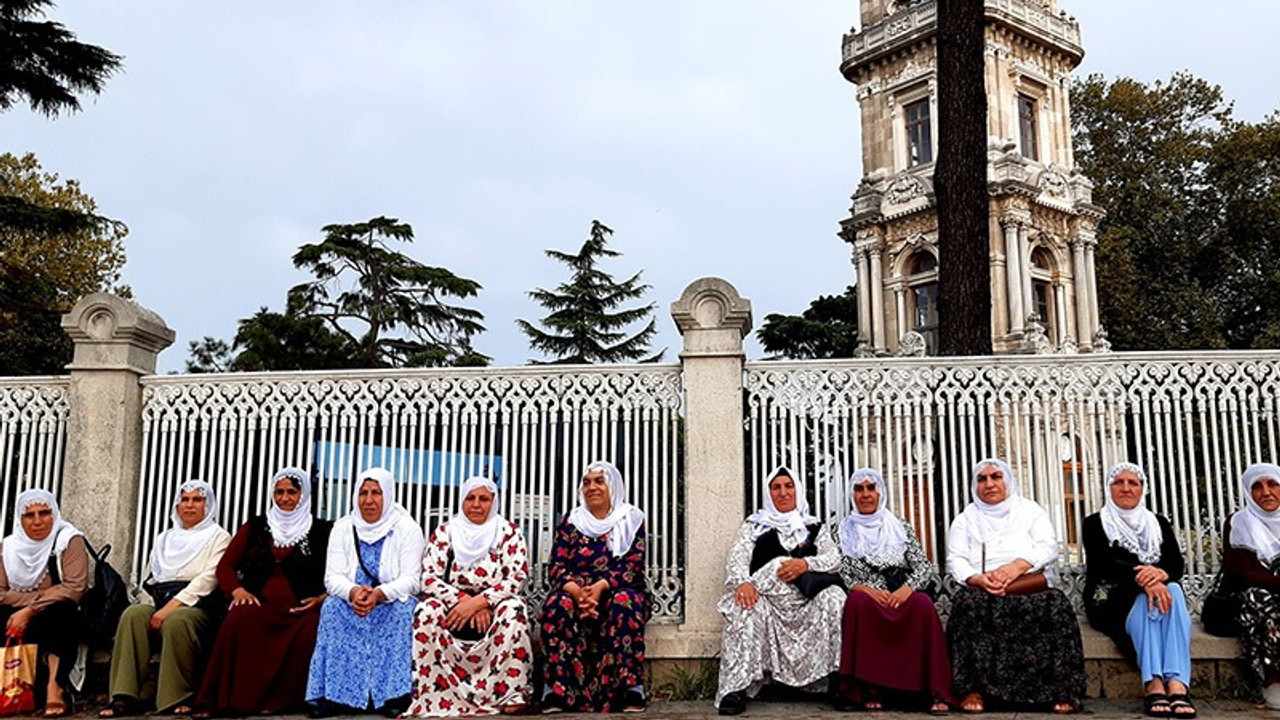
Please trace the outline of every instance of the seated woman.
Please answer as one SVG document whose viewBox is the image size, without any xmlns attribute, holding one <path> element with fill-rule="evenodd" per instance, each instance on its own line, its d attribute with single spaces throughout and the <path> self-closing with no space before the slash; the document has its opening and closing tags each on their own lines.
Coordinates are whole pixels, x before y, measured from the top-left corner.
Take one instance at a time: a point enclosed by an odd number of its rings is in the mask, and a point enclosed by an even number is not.
<svg viewBox="0 0 1280 720">
<path fill-rule="evenodd" d="M 522 592 L 528 573 L 526 542 L 515 525 L 503 518 L 497 510 L 497 485 L 486 477 L 472 477 L 460 488 L 461 512 L 432 532 L 423 561 L 424 597 L 415 610 L 413 699 L 407 714 L 422 716 L 484 715 L 499 712 L 516 715 L 525 709 L 532 692 L 530 622 Z"/>
<path fill-rule="evenodd" d="M 324 563 L 331 523 L 312 516 L 310 475 L 295 467 L 278 471 L 270 483 L 271 503 L 266 514 L 252 518 L 237 531 L 217 567 L 218 584 L 223 594 L 230 598 L 230 609 L 219 631 L 195 706 L 202 717 L 217 712 L 237 715 L 278 713 L 302 708 L 307 669 L 315 643 L 320 605 L 324 598 Z"/>
<path fill-rule="evenodd" d="M 1148 482 L 1142 467 L 1131 463 L 1118 463 L 1107 472 L 1104 509 L 1084 519 L 1083 540 L 1086 552 L 1087 573 L 1084 595 L 1086 614 L 1091 625 L 1111 637 L 1126 656 L 1137 661 L 1144 685 L 1146 714 L 1153 717 L 1195 718 L 1196 710 L 1189 698 L 1191 620 L 1179 581 L 1184 571 L 1183 558 L 1170 523 L 1142 505 Z"/>
<path fill-rule="evenodd" d="M 329 540 L 325 582 L 329 595 L 323 604 L 315 652 L 311 660 L 306 698 L 316 705 L 315 715 L 374 709 L 394 718 L 407 708 L 412 680 L 411 646 L 413 613 L 419 586 L 424 543 L 422 530 L 406 509 L 395 501 L 392 472 L 376 467 L 360 473 L 356 483 L 352 511 L 335 523 Z"/>
<path fill-rule="evenodd" d="M 151 594 L 153 604 L 139 603 L 126 609 L 120 620 L 112 652 L 109 692 L 111 703 L 99 712 L 99 717 L 106 718 L 134 715 L 151 708 L 174 715 L 189 715 L 199 676 L 220 615 L 221 598 L 216 595 L 216 568 L 230 542 L 232 536 L 216 522 L 217 500 L 213 488 L 203 481 L 191 480 L 180 485 L 171 518 L 171 528 L 158 535 L 152 552 L 150 568 L 152 582 L 142 585 Z M 158 649 L 160 658 L 157 672 L 153 676 L 150 660 Z"/>
<path fill-rule="evenodd" d="M 1280 466 L 1272 464 L 1253 464 L 1246 469 L 1241 480 L 1245 507 L 1233 514 L 1224 527 L 1223 582 L 1225 591 L 1236 594 L 1240 602 L 1241 654 L 1264 689 L 1264 700 L 1269 709 L 1280 710 Z"/>
<path fill-rule="evenodd" d="M 47 490 L 31 489 L 20 494 L 14 507 L 18 521 L 12 533 L 2 541 L 3 563 L 0 569 L 0 621 L 6 622 L 6 636 L 37 645 L 42 662 L 37 663 L 36 690 L 38 707 L 43 683 L 44 718 L 64 717 L 72 712 L 64 692 L 87 628 L 77 607 L 89 585 L 90 561 L 83 534 L 61 517 L 56 499 Z"/>
<path fill-rule="evenodd" d="M 810 512 L 803 483 L 785 468 L 779 468 L 765 479 L 764 506 L 745 519 L 726 561 L 726 592 L 716 606 L 725 618 L 716 706 L 722 716 L 742 713 L 749 697 L 754 697 L 766 682 L 775 682 L 810 691 L 826 692 L 830 675 L 839 665 L 840 638 L 838 628 L 846 594 L 834 572 L 840 564 L 837 544 Z"/>
<path fill-rule="evenodd" d="M 962 588 L 955 594 L 947 629 L 956 692 L 962 710 L 981 713 L 988 701 L 1017 705 L 1050 706 L 1056 714 L 1079 711 L 1085 691 L 1085 677 L 1081 638 L 1075 612 L 1066 596 L 1056 588 L 1052 565 L 1057 557 L 1057 541 L 1048 514 L 1032 500 L 1021 497 L 1018 482 L 1005 462 L 989 458 L 974 465 L 973 500 L 951 524 L 947 542 L 947 569 Z"/>
<path fill-rule="evenodd" d="M 578 505 L 556 526 L 548 575 L 551 590 L 539 618 L 541 642 L 545 656 L 544 713 L 567 710 L 594 712 L 636 712 L 644 710 L 644 630 L 650 613 L 645 574 L 645 513 L 626 501 L 626 487 L 618 469 L 612 463 L 597 461 L 588 466 L 581 481 Z"/>
<path fill-rule="evenodd" d="M 920 705 L 935 714 L 947 713 L 951 702 L 951 670 L 943 627 L 931 597 L 917 590 L 936 581 L 937 575 L 913 529 L 888 510 L 884 480 L 878 470 L 866 468 L 855 471 L 848 483 L 854 512 L 830 525 L 830 532 L 842 551 L 840 574 L 850 589 L 844 608 L 837 709 L 881 710 L 885 690 L 916 697 Z"/>
</svg>

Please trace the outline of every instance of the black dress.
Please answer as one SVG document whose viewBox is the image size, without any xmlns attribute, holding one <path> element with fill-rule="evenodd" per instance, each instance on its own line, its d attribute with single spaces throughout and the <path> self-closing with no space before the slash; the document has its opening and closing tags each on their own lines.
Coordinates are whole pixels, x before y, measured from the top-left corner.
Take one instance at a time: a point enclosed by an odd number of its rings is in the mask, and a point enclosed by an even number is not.
<svg viewBox="0 0 1280 720">
<path fill-rule="evenodd" d="M 1109 636 L 1129 661 L 1136 661 L 1136 652 L 1131 638 L 1126 629 L 1126 621 L 1135 600 L 1142 591 L 1135 580 L 1134 567 L 1145 564 L 1131 551 L 1110 542 L 1105 533 L 1099 512 L 1085 518 L 1082 531 L 1086 555 L 1086 577 L 1084 596 L 1086 616 L 1091 626 Z M 1160 559 L 1151 564 L 1165 571 L 1169 576 L 1167 583 L 1180 582 L 1185 570 L 1184 560 L 1171 525 L 1164 517 L 1157 515 L 1161 531 Z"/>
</svg>

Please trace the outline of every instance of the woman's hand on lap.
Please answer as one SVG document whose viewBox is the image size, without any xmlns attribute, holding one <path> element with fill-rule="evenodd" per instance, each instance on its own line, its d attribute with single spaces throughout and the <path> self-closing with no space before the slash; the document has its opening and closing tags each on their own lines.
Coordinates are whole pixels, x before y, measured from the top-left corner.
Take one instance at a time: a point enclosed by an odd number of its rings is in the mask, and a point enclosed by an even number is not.
<svg viewBox="0 0 1280 720">
<path fill-rule="evenodd" d="M 748 581 L 740 584 L 734 589 L 734 598 L 737 605 L 745 609 L 750 610 L 755 607 L 759 599 L 759 595 L 758 591 L 753 584 Z"/>
</svg>

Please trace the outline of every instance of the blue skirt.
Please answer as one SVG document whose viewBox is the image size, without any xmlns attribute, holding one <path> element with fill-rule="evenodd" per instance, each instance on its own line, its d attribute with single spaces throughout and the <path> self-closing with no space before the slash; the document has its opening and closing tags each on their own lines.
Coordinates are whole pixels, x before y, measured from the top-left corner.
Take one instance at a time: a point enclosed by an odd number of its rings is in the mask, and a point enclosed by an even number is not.
<svg viewBox="0 0 1280 720">
<path fill-rule="evenodd" d="M 317 643 L 310 667 L 306 699 L 313 702 L 321 698 L 358 709 L 379 708 L 389 700 L 410 694 L 412 684 L 412 627 L 415 602 L 413 598 L 379 605 L 367 617 L 359 618 L 345 600 L 330 596 L 322 606 Z"/>
</svg>

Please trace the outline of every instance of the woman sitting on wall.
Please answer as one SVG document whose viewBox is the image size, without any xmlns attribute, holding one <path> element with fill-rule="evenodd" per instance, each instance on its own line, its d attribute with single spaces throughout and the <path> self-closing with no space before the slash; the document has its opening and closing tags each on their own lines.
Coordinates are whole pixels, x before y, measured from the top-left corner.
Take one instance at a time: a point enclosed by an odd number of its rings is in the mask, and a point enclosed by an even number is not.
<svg viewBox="0 0 1280 720">
<path fill-rule="evenodd" d="M 837 632 L 846 595 L 835 572 L 841 562 L 837 544 L 810 512 L 803 484 L 787 468 L 779 468 L 765 479 L 764 507 L 746 518 L 726 560 L 726 592 L 717 605 L 725 620 L 716 704 L 722 716 L 742 713 L 749 697 L 754 697 L 765 683 L 774 682 L 811 691 L 826 692 L 830 675 L 839 666 L 840 636 Z"/>
<path fill-rule="evenodd" d="M 1244 471 L 1241 481 L 1245 507 L 1233 514 L 1224 527 L 1223 590 L 1236 596 L 1239 601 L 1239 619 L 1242 658 L 1248 663 L 1257 680 L 1264 685 L 1264 700 L 1268 708 L 1280 711 L 1280 466 L 1272 464 L 1253 464 Z"/>
<path fill-rule="evenodd" d="M 884 480 L 879 471 L 865 467 L 855 472 L 848 482 L 853 512 L 832 524 L 829 530 L 842 551 L 840 571 L 846 585 L 851 589 L 844 604 L 842 645 L 839 672 L 839 709 L 881 709 L 885 691 L 912 696 L 932 713 L 947 713 L 951 702 L 951 670 L 943 628 L 931 597 L 918 590 L 937 581 L 937 575 L 913 529 L 888 510 Z"/>
<path fill-rule="evenodd" d="M 36 689 L 38 703 L 43 688 L 45 718 L 64 717 L 72 712 L 65 692 L 86 628 L 78 606 L 89 585 L 90 561 L 83 534 L 61 517 L 56 499 L 47 490 L 31 489 L 20 494 L 15 505 L 16 527 L 2 542 L 3 561 L 0 571 L 0 621 L 6 622 L 6 635 L 38 646 L 41 662 L 37 664 Z"/>
<path fill-rule="evenodd" d="M 1091 625 L 1111 637 L 1126 656 L 1138 664 L 1144 685 L 1146 714 L 1153 717 L 1195 718 L 1196 710 L 1188 696 L 1191 620 L 1179 581 L 1184 571 L 1183 558 L 1170 523 L 1142 505 L 1149 481 L 1141 467 L 1131 463 L 1118 463 L 1107 472 L 1104 509 L 1086 518 L 1082 529 L 1088 567 L 1084 595 L 1086 614 Z"/>
<path fill-rule="evenodd" d="M 973 501 L 952 523 L 947 542 L 947 565 L 950 575 L 964 587 L 955 594 L 947 628 L 954 676 L 954 689 L 962 710 L 980 713 L 988 702 L 1051 707 L 1056 714 L 1080 710 L 1086 687 L 1081 638 L 1075 612 L 1066 596 L 1054 587 L 1053 564 L 1057 557 L 1057 540 L 1048 515 L 1037 503 L 1022 497 L 1010 467 L 1001 460 L 985 459 L 974 465 Z"/>
<path fill-rule="evenodd" d="M 601 712 L 637 712 L 645 709 L 644 680 L 644 631 L 650 611 L 645 576 L 645 513 L 626 501 L 626 487 L 618 469 L 612 463 L 597 461 L 588 466 L 580 482 L 579 504 L 556 526 L 547 578 L 552 589 L 539 618 L 541 640 L 545 657 L 543 712 L 574 711 Z"/>
<path fill-rule="evenodd" d="M 334 524 L 329 543 L 325 582 L 330 597 L 323 604 L 316 648 L 311 662 L 306 699 L 316 704 L 316 715 L 376 709 L 389 717 L 396 717 L 407 708 L 412 681 L 411 649 L 413 613 L 419 588 L 424 542 L 422 530 L 404 507 L 394 500 L 394 478 L 388 469 L 374 467 L 359 474 L 349 513 Z"/>
<path fill-rule="evenodd" d="M 156 537 L 150 564 L 151 579 L 142 586 L 151 596 L 152 604 L 140 603 L 127 608 L 121 618 L 112 651 L 109 692 L 112 702 L 98 713 L 101 718 L 135 715 L 151 708 L 174 715 L 189 715 L 199 674 L 215 632 L 223 601 L 217 591 L 216 567 L 230 543 L 231 535 L 216 522 L 217 500 L 212 486 L 198 479 L 180 485 L 171 516 L 171 527 Z M 153 676 L 150 660 L 158 648 L 160 664 Z"/>
<path fill-rule="evenodd" d="M 413 700 L 407 714 L 422 716 L 517 714 L 525 709 L 532 692 L 530 622 L 522 592 L 528 573 L 526 542 L 515 525 L 501 517 L 497 508 L 497 484 L 485 477 L 472 477 L 460 488 L 461 511 L 432 533 L 423 560 L 424 597 L 415 610 Z"/>
<path fill-rule="evenodd" d="M 308 665 L 314 648 L 321 604 L 324 599 L 324 564 L 331 523 L 312 516 L 310 475 L 297 467 L 281 469 L 271 480 L 271 503 L 266 513 L 251 519 L 237 531 L 216 569 L 219 588 L 230 600 L 230 609 L 220 628 L 196 703 L 199 715 L 206 716 L 215 712 L 234 714 L 269 714 L 301 709 L 303 704 Z"/>
</svg>

